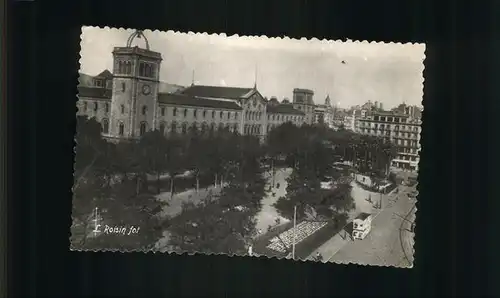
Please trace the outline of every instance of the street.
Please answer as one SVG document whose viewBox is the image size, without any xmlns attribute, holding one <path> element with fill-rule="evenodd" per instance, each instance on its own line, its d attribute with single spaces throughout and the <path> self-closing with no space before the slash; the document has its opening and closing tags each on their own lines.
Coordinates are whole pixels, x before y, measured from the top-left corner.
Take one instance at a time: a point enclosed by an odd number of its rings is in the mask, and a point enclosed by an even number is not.
<svg viewBox="0 0 500 298">
<path fill-rule="evenodd" d="M 323 255 L 326 260 L 337 263 L 351 263 L 388 266 L 407 267 L 411 267 L 413 262 L 413 234 L 409 231 L 411 226 L 410 222 L 414 220 L 415 206 L 415 200 L 408 198 L 403 190 L 408 188 L 401 187 L 399 193 L 392 197 L 384 197 L 385 205 L 382 211 L 374 216 L 372 223 L 372 230 L 365 239 L 353 241 L 351 240 L 342 240 L 343 245 L 339 248 L 337 252 L 333 251 L 332 255 Z"/>
</svg>

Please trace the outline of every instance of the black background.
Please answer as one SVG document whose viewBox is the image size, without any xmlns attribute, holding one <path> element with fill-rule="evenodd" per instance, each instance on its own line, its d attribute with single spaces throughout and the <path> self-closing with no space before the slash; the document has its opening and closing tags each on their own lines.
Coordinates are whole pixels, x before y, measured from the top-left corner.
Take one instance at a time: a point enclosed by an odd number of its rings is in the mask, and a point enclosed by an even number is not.
<svg viewBox="0 0 500 298">
<path fill-rule="evenodd" d="M 499 110 L 497 85 L 500 49 L 494 13 L 499 10 L 486 1 L 299 1 L 293 0 L 269 1 L 138 0 L 134 1 L 42 0 L 16 2 L 11 0 L 9 4 L 8 43 L 8 92 L 10 167 L 9 178 L 9 288 L 13 295 L 62 297 L 85 296 L 151 296 L 272 297 L 408 296 L 483 296 L 498 293 L 499 246 L 495 204 L 499 199 L 495 181 L 498 162 L 498 124 L 494 119 Z M 415 267 L 411 270 L 350 265 L 330 265 L 260 258 L 129 253 L 69 252 L 72 172 L 80 30 L 82 25 L 236 34 L 318 38 L 427 43 L 422 145 L 420 168 L 420 192 L 417 216 Z"/>
</svg>

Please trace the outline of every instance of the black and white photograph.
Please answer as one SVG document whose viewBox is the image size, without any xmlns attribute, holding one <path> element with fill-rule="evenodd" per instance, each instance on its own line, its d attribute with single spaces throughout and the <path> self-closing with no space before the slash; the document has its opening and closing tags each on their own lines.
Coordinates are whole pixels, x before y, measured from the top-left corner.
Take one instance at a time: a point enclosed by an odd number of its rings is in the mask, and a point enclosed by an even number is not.
<svg viewBox="0 0 500 298">
<path fill-rule="evenodd" d="M 423 105 L 425 44 L 259 37 L 201 33 L 89 27 L 82 27 L 78 92 L 75 96 L 76 108 L 75 158 L 70 249 L 80 251 L 99 251 L 222 254 L 230 256 L 269 257 L 292 260 L 412 268 L 414 251 Z"/>
</svg>

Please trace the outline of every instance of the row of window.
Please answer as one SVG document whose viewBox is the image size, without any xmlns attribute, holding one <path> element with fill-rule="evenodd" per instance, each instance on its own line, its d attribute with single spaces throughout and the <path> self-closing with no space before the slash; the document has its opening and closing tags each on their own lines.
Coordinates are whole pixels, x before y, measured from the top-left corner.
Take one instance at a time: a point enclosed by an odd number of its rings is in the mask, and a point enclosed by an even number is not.
<svg viewBox="0 0 500 298">
<path fill-rule="evenodd" d="M 227 130 L 233 132 L 238 131 L 238 124 L 227 124 L 219 123 L 219 125 L 212 123 L 209 125 L 205 122 L 199 127 L 202 132 L 220 130 L 218 131 Z M 245 125 L 244 130 L 244 134 L 260 134 L 261 130 L 261 125 Z M 180 125 L 182 135 L 183 134 L 186 134 L 190 129 L 198 130 L 198 125 L 195 121 L 191 126 L 185 122 Z M 105 118 L 101 120 L 102 131 L 105 135 L 109 133 L 109 120 Z M 140 122 L 140 136 L 145 134 L 147 130 L 147 122 Z M 177 122 L 173 122 L 169 127 L 169 132 L 178 132 L 179 126 Z M 118 124 L 118 132 L 119 136 L 124 136 L 124 123 L 120 121 Z M 159 130 L 164 134 L 167 130 L 167 124 L 163 121 L 160 125 Z M 267 130 L 268 132 L 276 127 L 278 125 L 270 125 Z"/>
<path fill-rule="evenodd" d="M 401 132 L 393 132 L 393 136 L 396 137 L 417 138 L 418 136 L 418 132 L 414 133 L 410 133 L 406 132 L 407 133 Z M 384 132 L 382 131 L 376 131 L 376 130 L 372 128 L 372 129 L 361 128 L 360 131 L 363 133 L 377 134 L 378 135 L 382 134 L 383 136 Z M 391 136 L 391 131 L 385 131 L 385 135 Z"/>
<path fill-rule="evenodd" d="M 95 113 L 96 112 L 99 110 L 99 103 L 97 102 L 93 102 L 92 109 Z M 83 112 L 84 112 L 88 111 L 89 107 L 88 103 L 89 102 L 85 101 L 83 103 Z M 105 113 L 108 113 L 109 111 L 109 103 L 103 103 L 104 109 L 105 109 Z"/>
<path fill-rule="evenodd" d="M 109 120 L 105 118 L 101 120 L 102 133 L 107 134 L 109 133 Z M 145 134 L 147 130 L 147 123 L 145 122 L 141 122 L 140 125 L 140 134 L 141 136 Z M 118 124 L 118 133 L 120 136 L 124 136 L 124 123 L 120 121 Z"/>
<path fill-rule="evenodd" d="M 260 134 L 261 130 L 261 125 L 245 125 L 244 128 L 244 134 L 251 134 L 255 135 Z"/>
<path fill-rule="evenodd" d="M 407 131 L 411 131 L 418 132 L 418 126 L 413 126 L 413 127 L 409 125 L 408 126 L 404 125 L 400 126 L 399 125 L 395 125 L 392 129 L 394 130 Z M 391 125 L 387 124 L 389 125 L 379 124 L 375 123 L 373 127 L 373 128 L 378 129 L 378 128 L 383 129 L 391 129 Z M 360 122 L 360 127 L 366 127 L 370 128 L 370 123 Z"/>
<path fill-rule="evenodd" d="M 377 121 L 387 122 L 402 123 L 406 123 L 410 121 L 410 119 L 405 117 L 384 116 L 374 116 L 374 120 Z"/>
<path fill-rule="evenodd" d="M 140 62 L 139 65 L 139 76 L 144 77 L 149 77 L 153 78 L 155 75 L 155 65 L 150 63 Z M 133 73 L 132 68 L 132 62 L 130 61 L 118 61 L 118 69 L 117 73 L 122 74 L 129 75 Z"/>
<path fill-rule="evenodd" d="M 175 107 L 174 107 L 172 111 L 172 115 L 175 117 L 180 113 L 183 117 L 187 117 L 189 109 L 187 108 L 183 109 L 179 109 Z M 237 121 L 239 117 L 239 112 L 226 112 L 226 119 L 229 120 L 232 118 Z M 161 107 L 160 110 L 161 116 L 165 116 L 167 111 L 167 107 Z M 197 108 L 192 111 L 193 118 L 197 118 L 199 114 Z M 202 118 L 206 118 L 208 113 L 207 114 L 208 110 L 202 110 L 201 113 Z M 224 114 L 225 114 L 224 110 L 219 112 L 219 117 L 220 119 L 224 119 Z M 211 113 L 211 117 L 213 120 L 216 116 L 216 111 L 213 110 Z"/>
<path fill-rule="evenodd" d="M 300 110 L 304 110 L 304 112 L 307 112 L 305 113 L 309 112 L 309 113 L 313 111 L 313 107 L 309 106 L 304 106 L 304 107 L 299 105 L 299 106 L 296 107 Z"/>
<path fill-rule="evenodd" d="M 286 121 L 301 121 L 303 117 L 299 116 L 283 115 L 276 114 L 268 114 L 268 120 Z"/>
<path fill-rule="evenodd" d="M 419 150 L 416 148 L 401 148 L 400 153 L 404 153 L 417 154 L 419 153 Z"/>
<path fill-rule="evenodd" d="M 200 128 L 200 132 L 214 131 L 216 130 L 216 126 L 219 131 L 226 129 L 233 132 L 238 131 L 238 125 L 236 124 L 231 125 L 226 123 L 225 125 L 221 123 L 217 126 L 213 123 L 209 125 L 204 122 L 198 127 L 198 125 L 195 121 L 191 126 L 186 122 L 185 122 L 180 125 L 181 133 L 186 134 L 189 129 L 197 130 Z M 179 126 L 177 122 L 172 122 L 169 128 L 169 132 L 178 132 L 178 128 Z M 165 133 L 167 129 L 167 125 L 165 122 L 161 122 L 159 128 L 162 133 Z"/>
<path fill-rule="evenodd" d="M 245 114 L 245 119 L 248 120 L 257 120 L 257 121 L 261 120 L 262 112 L 246 111 Z"/>
<path fill-rule="evenodd" d="M 415 156 L 398 156 L 397 159 L 401 160 L 416 161 L 417 159 L 417 157 Z"/>
<path fill-rule="evenodd" d="M 300 120 L 299 116 L 282 115 L 268 114 L 268 120 L 289 121 L 296 121 Z M 239 116 L 239 112 L 232 112 L 228 111 L 230 112 L 226 112 L 226 119 L 229 120 L 231 119 L 238 120 Z M 180 109 L 182 114 L 184 118 L 188 116 L 188 109 L 181 109 L 173 108 L 173 116 L 176 117 Z M 145 105 L 141 109 L 142 115 L 146 115 L 149 108 Z M 96 113 L 99 108 L 98 102 L 93 102 L 93 109 Z M 166 112 L 166 108 L 161 106 L 160 113 L 161 111 L 161 116 L 165 116 Z M 83 110 L 86 112 L 88 109 L 88 102 L 84 101 L 83 106 Z M 219 119 L 224 119 L 225 111 L 219 111 Z M 108 113 L 109 111 L 109 103 L 104 103 L 105 112 Z M 203 110 L 201 114 L 203 119 L 207 117 L 207 110 Z M 121 114 L 125 114 L 125 105 L 121 105 L 120 108 Z M 192 112 L 195 119 L 198 115 L 198 110 L 194 109 Z M 211 118 L 214 119 L 216 115 L 216 111 L 211 111 Z M 249 113 L 255 113 L 254 111 Z M 247 118 L 248 120 L 248 113 Z"/>
</svg>

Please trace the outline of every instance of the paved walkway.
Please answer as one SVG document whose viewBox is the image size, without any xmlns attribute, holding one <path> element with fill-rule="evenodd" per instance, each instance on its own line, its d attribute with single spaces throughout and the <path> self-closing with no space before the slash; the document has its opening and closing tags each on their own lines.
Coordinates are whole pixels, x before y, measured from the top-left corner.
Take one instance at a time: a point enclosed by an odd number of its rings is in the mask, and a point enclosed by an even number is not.
<svg viewBox="0 0 500 298">
<path fill-rule="evenodd" d="M 350 241 L 328 260 L 338 263 L 353 263 L 375 265 L 406 267 L 411 267 L 412 259 L 412 250 L 408 251 L 408 244 L 412 245 L 408 239 L 401 239 L 401 237 L 409 237 L 412 233 L 404 231 L 400 233 L 400 227 L 405 226 L 403 218 L 407 215 L 414 205 L 414 201 L 409 199 L 405 194 L 400 193 L 393 198 L 389 198 L 385 208 L 372 220 L 372 229 L 366 238 L 362 240 Z M 408 263 L 407 257 L 410 259 Z"/>
<path fill-rule="evenodd" d="M 346 231 L 350 229 L 346 226 L 347 227 L 343 229 L 337 234 L 314 251 L 307 259 L 312 259 L 316 256 L 318 252 L 322 255 L 325 262 L 333 258 L 333 256 L 342 250 L 351 242 L 354 242 L 350 238 L 350 234 Z M 382 195 L 382 204 L 384 209 L 381 211 L 377 209 L 371 209 L 374 211 L 362 211 L 367 212 L 374 214 L 373 222 L 386 208 L 390 209 L 396 201 L 396 196 L 393 192 L 389 195 Z M 361 212 L 359 210 L 358 214 Z M 352 216 L 355 217 L 355 215 Z"/>
</svg>

